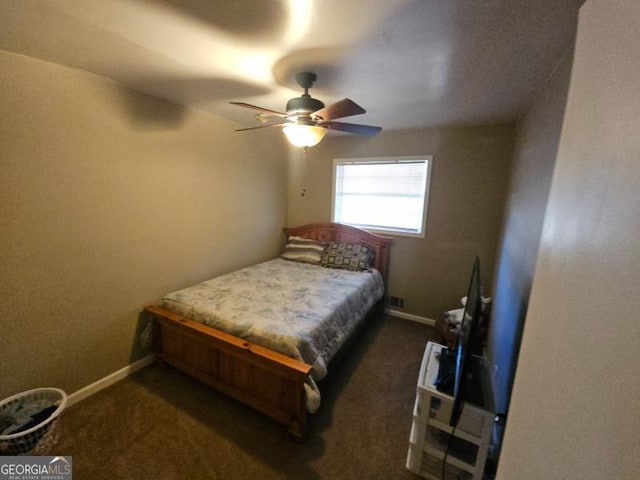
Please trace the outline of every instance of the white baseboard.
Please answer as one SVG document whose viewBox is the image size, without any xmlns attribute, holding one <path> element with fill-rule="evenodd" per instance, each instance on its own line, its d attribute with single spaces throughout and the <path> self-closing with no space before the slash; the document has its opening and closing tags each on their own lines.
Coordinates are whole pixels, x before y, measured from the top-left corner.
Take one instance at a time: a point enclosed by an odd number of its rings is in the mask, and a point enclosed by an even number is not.
<svg viewBox="0 0 640 480">
<path fill-rule="evenodd" d="M 153 354 L 149 354 L 141 359 L 81 389 L 70 394 L 67 399 L 67 406 L 70 406 L 81 401 L 107 387 L 128 376 L 153 362 L 155 355 Z"/>
<path fill-rule="evenodd" d="M 435 326 L 436 322 L 434 319 L 429 318 L 407 313 L 394 309 L 388 308 L 384 310 L 388 315 L 413 321 L 431 326 Z"/>
</svg>

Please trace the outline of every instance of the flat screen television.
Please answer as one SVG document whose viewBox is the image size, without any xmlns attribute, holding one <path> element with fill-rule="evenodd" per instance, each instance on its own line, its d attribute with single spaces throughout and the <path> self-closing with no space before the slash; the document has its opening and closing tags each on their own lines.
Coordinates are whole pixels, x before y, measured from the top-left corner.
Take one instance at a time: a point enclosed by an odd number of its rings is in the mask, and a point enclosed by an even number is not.
<svg viewBox="0 0 640 480">
<path fill-rule="evenodd" d="M 464 312 L 460 327 L 461 332 L 458 339 L 456 361 L 456 372 L 453 396 L 454 398 L 450 422 L 452 428 L 457 425 L 464 403 L 469 402 L 482 405 L 481 364 L 471 353 L 476 349 L 474 344 L 477 340 L 477 334 L 482 312 L 482 289 L 481 285 L 479 260 L 476 256 L 474 263 L 468 289 Z"/>
<path fill-rule="evenodd" d="M 440 367 L 435 387 L 453 396 L 453 404 L 449 425 L 453 427 L 457 425 L 464 403 L 469 402 L 482 406 L 483 402 L 482 379 L 482 360 L 472 354 L 476 347 L 478 327 L 481 320 L 482 310 L 482 289 L 481 285 L 479 260 L 476 256 L 474 263 L 469 284 L 456 347 L 451 351 L 440 356 Z"/>
</svg>

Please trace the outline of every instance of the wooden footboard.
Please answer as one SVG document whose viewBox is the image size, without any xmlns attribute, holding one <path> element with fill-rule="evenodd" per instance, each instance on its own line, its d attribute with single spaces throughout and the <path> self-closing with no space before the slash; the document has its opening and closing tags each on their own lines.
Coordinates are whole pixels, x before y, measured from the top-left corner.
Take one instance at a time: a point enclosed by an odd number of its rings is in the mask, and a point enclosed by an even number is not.
<svg viewBox="0 0 640 480">
<path fill-rule="evenodd" d="M 293 436 L 301 440 L 306 426 L 307 413 L 305 402 L 304 384 L 311 371 L 311 366 L 281 354 L 173 313 L 156 306 L 149 306 L 144 309 L 154 320 L 154 348 L 159 360 L 171 365 L 201 381 L 286 425 Z"/>
</svg>

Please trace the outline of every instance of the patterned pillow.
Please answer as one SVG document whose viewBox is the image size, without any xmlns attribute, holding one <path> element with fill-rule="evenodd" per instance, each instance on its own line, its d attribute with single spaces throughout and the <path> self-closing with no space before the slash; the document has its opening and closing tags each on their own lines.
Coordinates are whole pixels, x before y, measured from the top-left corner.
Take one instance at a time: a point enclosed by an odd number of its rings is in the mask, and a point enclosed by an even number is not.
<svg viewBox="0 0 640 480">
<path fill-rule="evenodd" d="M 360 271 L 370 269 L 374 258 L 374 252 L 372 248 L 365 244 L 358 244 L 330 242 L 322 255 L 321 265 L 325 267 L 346 269 L 356 271 Z"/>
<path fill-rule="evenodd" d="M 321 256 L 326 247 L 325 243 L 296 236 L 290 236 L 281 257 L 285 259 L 306 263 L 317 264 L 321 264 Z"/>
</svg>

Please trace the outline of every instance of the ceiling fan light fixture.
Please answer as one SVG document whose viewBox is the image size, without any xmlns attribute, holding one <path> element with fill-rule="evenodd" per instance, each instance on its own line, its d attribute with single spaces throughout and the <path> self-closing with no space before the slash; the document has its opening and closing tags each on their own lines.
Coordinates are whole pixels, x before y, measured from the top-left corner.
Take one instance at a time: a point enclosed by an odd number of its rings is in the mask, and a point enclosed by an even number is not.
<svg viewBox="0 0 640 480">
<path fill-rule="evenodd" d="M 290 143 L 295 146 L 302 147 L 311 147 L 317 145 L 322 140 L 326 133 L 326 129 L 325 128 L 313 125 L 297 124 L 290 124 L 283 128 L 284 133 Z"/>
</svg>

